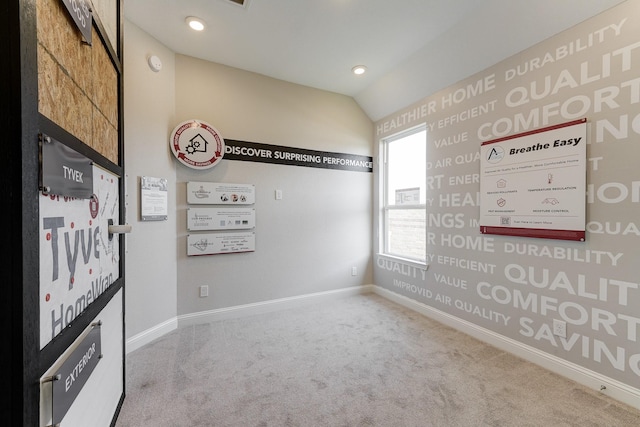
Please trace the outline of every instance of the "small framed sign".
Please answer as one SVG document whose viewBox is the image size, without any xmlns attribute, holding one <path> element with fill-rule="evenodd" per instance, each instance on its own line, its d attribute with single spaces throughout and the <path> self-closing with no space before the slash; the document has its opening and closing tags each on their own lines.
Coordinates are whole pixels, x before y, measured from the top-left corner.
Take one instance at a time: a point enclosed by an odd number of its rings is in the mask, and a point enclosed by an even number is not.
<svg viewBox="0 0 640 427">
<path fill-rule="evenodd" d="M 142 176 L 140 184 L 141 192 L 140 190 L 141 221 L 159 221 L 166 220 L 168 216 L 168 198 L 167 179 Z"/>
</svg>

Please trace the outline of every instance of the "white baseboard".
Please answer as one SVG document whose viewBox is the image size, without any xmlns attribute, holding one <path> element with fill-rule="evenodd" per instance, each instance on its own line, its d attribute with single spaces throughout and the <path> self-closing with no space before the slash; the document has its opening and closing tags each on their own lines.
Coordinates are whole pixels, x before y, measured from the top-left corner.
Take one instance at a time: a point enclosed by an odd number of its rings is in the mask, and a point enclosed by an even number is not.
<svg viewBox="0 0 640 427">
<path fill-rule="evenodd" d="M 315 293 L 248 304 L 181 315 L 168 320 L 130 338 L 126 342 L 126 353 L 129 353 L 162 336 L 180 327 L 217 321 L 238 318 L 298 307 L 304 304 L 321 302 L 348 296 L 373 292 L 373 285 L 363 285 L 322 292 Z"/>
<path fill-rule="evenodd" d="M 178 323 L 179 327 L 210 322 L 244 317 L 252 315 L 267 313 L 291 308 L 295 308 L 308 303 L 316 303 L 354 295 L 368 293 L 373 291 L 373 285 L 366 285 L 339 289 L 335 290 L 302 295 L 242 305 L 187 314 L 178 316 Z"/>
<path fill-rule="evenodd" d="M 542 367 L 635 408 L 640 409 L 640 390 L 558 357 L 541 351 L 512 339 L 495 333 L 472 323 L 456 317 L 394 292 L 378 286 L 370 285 L 374 293 L 444 324 L 494 346 L 502 350 L 513 354 Z"/>
<path fill-rule="evenodd" d="M 126 340 L 125 349 L 127 354 L 174 330 L 178 327 L 177 319 L 174 317 L 140 333 Z"/>
</svg>

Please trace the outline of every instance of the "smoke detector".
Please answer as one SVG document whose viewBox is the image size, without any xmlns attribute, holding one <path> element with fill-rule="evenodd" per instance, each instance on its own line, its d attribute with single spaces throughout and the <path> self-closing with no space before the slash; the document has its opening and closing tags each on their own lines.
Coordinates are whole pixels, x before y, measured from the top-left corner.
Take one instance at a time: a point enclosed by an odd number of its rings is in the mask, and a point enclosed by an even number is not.
<svg viewBox="0 0 640 427">
<path fill-rule="evenodd" d="M 251 0 L 223 0 L 226 1 L 228 3 L 247 9 L 249 5 L 250 1 Z"/>
</svg>

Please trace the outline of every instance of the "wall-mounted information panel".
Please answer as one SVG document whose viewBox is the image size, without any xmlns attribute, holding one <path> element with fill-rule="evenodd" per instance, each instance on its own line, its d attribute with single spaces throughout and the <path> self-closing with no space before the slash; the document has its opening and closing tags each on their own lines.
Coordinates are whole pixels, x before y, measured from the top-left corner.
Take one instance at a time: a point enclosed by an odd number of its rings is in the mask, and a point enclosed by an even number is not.
<svg viewBox="0 0 640 427">
<path fill-rule="evenodd" d="M 481 147 L 480 199 L 480 233 L 584 241 L 585 235 L 586 201 L 586 118 L 566 123 L 483 143 Z"/>
<path fill-rule="evenodd" d="M 190 204 L 214 204 L 237 205 L 249 205 L 255 203 L 255 185 L 249 184 L 217 183 L 209 182 L 187 182 L 187 202 Z"/>
<path fill-rule="evenodd" d="M 248 229 L 255 227 L 255 208 L 242 208 L 228 207 L 220 208 L 209 207 L 205 208 L 187 208 L 187 229 L 191 231 L 198 230 L 204 231 L 211 230 L 225 230 Z"/>
<path fill-rule="evenodd" d="M 187 256 L 208 255 L 250 252 L 255 251 L 255 233 L 256 217 L 255 208 L 247 206 L 255 203 L 255 185 L 250 184 L 203 182 L 187 182 L 187 203 L 199 206 L 187 208 L 187 229 L 196 233 L 188 235 Z M 202 231 L 216 231 L 213 233 L 197 233 Z M 201 205 L 216 205 L 205 207 Z"/>
<path fill-rule="evenodd" d="M 230 253 L 249 252 L 255 251 L 255 232 L 250 231 L 245 232 L 223 233 L 210 233 L 190 234 L 187 238 L 187 255 L 191 256 L 202 255 L 209 255 Z"/>
<path fill-rule="evenodd" d="M 168 194 L 167 179 L 144 176 L 140 177 L 140 195 L 141 217 L 142 221 L 158 221 L 167 220 L 168 216 Z"/>
</svg>

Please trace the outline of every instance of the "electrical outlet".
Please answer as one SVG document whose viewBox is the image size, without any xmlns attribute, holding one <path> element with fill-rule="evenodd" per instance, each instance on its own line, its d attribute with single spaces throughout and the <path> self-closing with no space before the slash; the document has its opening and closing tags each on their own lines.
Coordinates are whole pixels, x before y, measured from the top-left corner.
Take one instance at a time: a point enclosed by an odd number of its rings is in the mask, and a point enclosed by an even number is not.
<svg viewBox="0 0 640 427">
<path fill-rule="evenodd" d="M 352 266 L 351 273 L 352 276 L 357 276 L 357 268 L 356 266 Z"/>
<path fill-rule="evenodd" d="M 565 338 L 566 338 L 566 322 L 561 320 L 555 319 L 553 321 L 553 334 L 560 337 Z"/>
<path fill-rule="evenodd" d="M 201 287 L 200 285 L 199 291 L 200 297 L 208 297 L 208 292 L 209 290 L 208 285 L 202 285 Z"/>
</svg>

